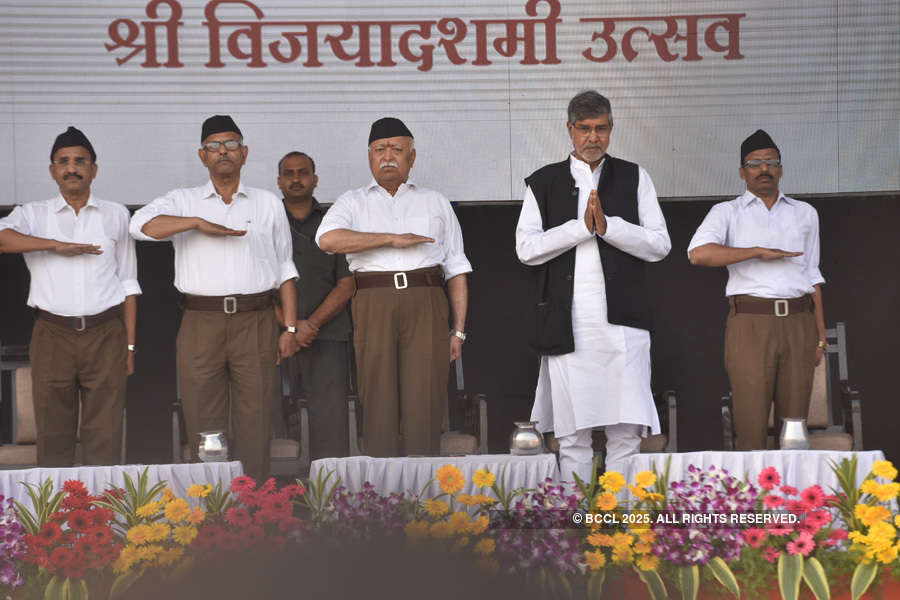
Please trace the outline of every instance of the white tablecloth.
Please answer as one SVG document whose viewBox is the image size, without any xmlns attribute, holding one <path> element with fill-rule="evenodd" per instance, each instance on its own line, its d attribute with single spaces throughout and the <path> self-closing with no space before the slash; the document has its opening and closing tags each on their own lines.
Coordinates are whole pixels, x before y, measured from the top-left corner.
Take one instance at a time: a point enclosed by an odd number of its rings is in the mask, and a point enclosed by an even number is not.
<svg viewBox="0 0 900 600">
<path fill-rule="evenodd" d="M 459 457 L 414 457 L 378 458 L 362 456 L 342 458 L 327 458 L 313 461 L 310 471 L 310 478 L 315 480 L 318 474 L 334 473 L 330 482 L 335 480 L 334 475 L 340 478 L 347 490 L 354 493 L 362 490 L 365 482 L 373 484 L 377 493 L 409 492 L 419 495 L 427 483 L 433 478 L 440 467 L 447 464 L 453 464 L 461 470 L 466 480 L 463 492 L 471 494 L 480 493 L 472 484 L 472 477 L 477 469 L 487 469 L 499 479 L 506 472 L 505 484 L 507 491 L 518 488 L 534 488 L 547 478 L 558 480 L 558 466 L 554 454 L 543 454 L 531 456 L 515 456 L 507 454 L 488 454 Z M 442 492 L 435 481 L 424 492 L 423 497 L 434 497 Z"/>
<path fill-rule="evenodd" d="M 172 489 L 176 496 L 185 498 L 188 487 L 192 484 L 215 484 L 221 479 L 227 487 L 232 479 L 243 474 L 243 467 L 240 461 L 227 462 L 143 465 L 104 466 L 63 468 L 40 468 L 0 471 L 0 494 L 20 501 L 27 507 L 31 508 L 31 501 L 22 482 L 40 485 L 49 477 L 54 481 L 54 491 L 61 490 L 65 481 L 73 479 L 82 481 L 91 494 L 98 494 L 111 486 L 124 487 L 125 474 L 129 475 L 135 483 L 143 470 L 147 467 L 150 486 L 164 479 Z"/>
<path fill-rule="evenodd" d="M 782 485 L 791 485 L 801 490 L 818 483 L 827 494 L 839 485 L 830 467 L 830 460 L 839 463 L 844 458 L 852 458 L 853 452 L 806 450 L 766 450 L 741 452 L 710 451 L 667 454 L 663 453 L 639 454 L 631 457 L 626 475 L 629 482 L 633 482 L 634 475 L 655 465 L 657 473 L 662 473 L 670 456 L 669 482 L 674 482 L 684 478 L 690 465 L 706 469 L 713 465 L 727 470 L 731 474 L 739 478 L 749 477 L 750 482 L 757 486 L 757 476 L 765 467 L 773 466 L 780 473 Z M 855 452 L 858 458 L 857 485 L 861 483 L 870 470 L 874 461 L 885 459 L 882 451 Z"/>
</svg>

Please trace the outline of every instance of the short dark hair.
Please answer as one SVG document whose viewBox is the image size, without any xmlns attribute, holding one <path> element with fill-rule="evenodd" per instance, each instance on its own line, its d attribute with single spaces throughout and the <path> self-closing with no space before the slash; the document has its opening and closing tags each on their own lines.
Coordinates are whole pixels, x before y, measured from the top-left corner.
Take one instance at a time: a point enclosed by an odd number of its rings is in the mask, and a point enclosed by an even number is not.
<svg viewBox="0 0 900 600">
<path fill-rule="evenodd" d="M 313 174 L 316 170 L 315 163 L 311 156 L 303 152 L 299 151 L 290 151 L 280 159 L 278 163 L 278 175 L 280 176 L 281 172 L 281 168 L 284 161 L 289 158 L 294 157 L 305 157 L 309 160 Z"/>
<path fill-rule="evenodd" d="M 576 121 L 599 117 L 603 115 L 609 115 L 609 122 L 612 126 L 613 120 L 610 101 L 605 97 L 594 90 L 586 90 L 579 93 L 571 99 L 568 105 L 568 122 L 574 125 Z"/>
</svg>

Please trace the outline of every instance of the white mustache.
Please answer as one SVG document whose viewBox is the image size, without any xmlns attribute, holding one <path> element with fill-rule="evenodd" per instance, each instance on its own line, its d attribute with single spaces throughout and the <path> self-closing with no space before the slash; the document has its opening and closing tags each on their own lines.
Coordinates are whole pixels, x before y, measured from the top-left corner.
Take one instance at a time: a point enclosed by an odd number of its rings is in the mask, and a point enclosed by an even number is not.
<svg viewBox="0 0 900 600">
<path fill-rule="evenodd" d="M 396 161 L 384 161 L 380 163 L 379 168 L 391 167 L 398 168 L 400 167 Z"/>
</svg>

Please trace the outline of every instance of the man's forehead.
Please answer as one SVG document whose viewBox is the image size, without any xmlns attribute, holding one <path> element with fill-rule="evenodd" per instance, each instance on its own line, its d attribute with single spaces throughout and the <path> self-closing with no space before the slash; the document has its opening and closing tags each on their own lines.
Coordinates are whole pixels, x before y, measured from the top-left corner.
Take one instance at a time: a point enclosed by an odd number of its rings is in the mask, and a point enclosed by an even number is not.
<svg viewBox="0 0 900 600">
<path fill-rule="evenodd" d="M 578 119 L 575 121 L 575 125 L 587 125 L 592 126 L 605 125 L 609 125 L 609 114 L 604 114 L 599 116 L 582 119 Z"/>
<path fill-rule="evenodd" d="M 406 148 L 411 144 L 412 138 L 408 136 L 395 136 L 397 137 L 386 138 L 382 138 L 375 140 L 371 143 L 371 147 L 376 147 L 389 145 L 394 146 L 400 146 Z"/>
<path fill-rule="evenodd" d="M 778 151 L 774 148 L 764 148 L 762 149 L 755 150 L 747 154 L 744 161 L 755 159 L 762 159 L 767 158 L 778 157 L 779 155 Z"/>
<path fill-rule="evenodd" d="M 65 146 L 58 149 L 54 154 L 54 159 L 61 156 L 76 157 L 82 156 L 85 157 L 90 158 L 90 153 L 88 149 L 81 145 L 77 146 Z"/>
<path fill-rule="evenodd" d="M 287 169 L 311 169 L 311 164 L 307 156 L 294 155 L 284 159 L 282 166 L 282 170 Z"/>
</svg>

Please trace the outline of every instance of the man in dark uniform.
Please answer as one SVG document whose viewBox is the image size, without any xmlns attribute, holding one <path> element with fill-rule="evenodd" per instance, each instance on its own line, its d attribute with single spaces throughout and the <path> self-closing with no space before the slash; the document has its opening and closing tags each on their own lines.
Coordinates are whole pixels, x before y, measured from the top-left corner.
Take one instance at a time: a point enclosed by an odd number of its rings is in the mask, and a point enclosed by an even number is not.
<svg viewBox="0 0 900 600">
<path fill-rule="evenodd" d="M 282 192 L 293 241 L 293 258 L 301 278 L 297 279 L 298 311 L 295 340 L 301 350 L 291 358 L 290 371 L 295 387 L 307 401 L 310 415 L 310 447 L 312 459 L 347 456 L 348 451 L 348 407 L 346 393 L 348 386 L 347 349 L 351 325 L 347 305 L 355 290 L 354 282 L 344 254 L 326 254 L 315 244 L 315 234 L 327 210 L 312 196 L 318 182 L 313 159 L 304 153 L 293 151 L 284 156 L 279 163 L 277 183 Z"/>
</svg>

